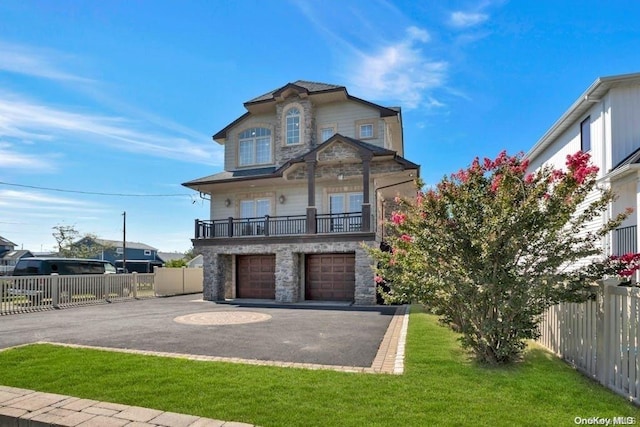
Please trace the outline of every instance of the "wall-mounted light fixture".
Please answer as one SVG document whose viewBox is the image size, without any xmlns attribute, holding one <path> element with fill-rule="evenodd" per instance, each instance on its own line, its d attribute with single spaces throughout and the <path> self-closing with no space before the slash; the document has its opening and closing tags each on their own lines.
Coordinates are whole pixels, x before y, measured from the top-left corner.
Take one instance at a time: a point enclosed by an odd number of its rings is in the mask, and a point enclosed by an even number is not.
<svg viewBox="0 0 640 427">
<path fill-rule="evenodd" d="M 278 201 L 279 199 L 280 204 L 284 204 L 286 200 L 286 197 L 285 196 L 281 194 L 281 196 L 280 194 Z"/>
<path fill-rule="evenodd" d="M 225 207 L 229 207 L 231 203 L 231 200 L 228 198 L 224 201 Z"/>
</svg>

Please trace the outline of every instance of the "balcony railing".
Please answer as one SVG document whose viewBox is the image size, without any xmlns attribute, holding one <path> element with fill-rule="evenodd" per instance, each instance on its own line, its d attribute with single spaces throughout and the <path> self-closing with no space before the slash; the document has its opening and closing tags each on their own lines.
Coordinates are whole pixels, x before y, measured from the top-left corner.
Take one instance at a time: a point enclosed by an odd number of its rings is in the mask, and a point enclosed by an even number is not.
<svg viewBox="0 0 640 427">
<path fill-rule="evenodd" d="M 623 255 L 627 253 L 637 253 L 637 225 L 623 227 L 613 230 L 612 249 L 612 255 Z"/>
<path fill-rule="evenodd" d="M 306 234 L 308 229 L 315 229 L 317 234 L 336 233 L 350 233 L 362 231 L 362 212 L 353 212 L 352 213 L 330 214 L 318 214 L 315 218 L 315 228 L 307 227 L 307 215 L 283 216 L 268 216 L 252 218 L 232 218 L 217 220 L 195 220 L 195 239 L 253 236 L 277 236 L 300 235 Z"/>
</svg>

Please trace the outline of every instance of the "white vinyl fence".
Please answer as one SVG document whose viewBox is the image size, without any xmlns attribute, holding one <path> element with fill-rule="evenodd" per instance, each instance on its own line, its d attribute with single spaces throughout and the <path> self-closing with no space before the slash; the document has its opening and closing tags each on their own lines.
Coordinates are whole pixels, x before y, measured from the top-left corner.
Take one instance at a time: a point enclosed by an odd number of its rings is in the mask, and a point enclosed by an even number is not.
<svg viewBox="0 0 640 427">
<path fill-rule="evenodd" d="M 539 342 L 587 375 L 637 404 L 640 404 L 640 329 L 638 325 L 640 321 L 640 288 L 632 288 L 607 285 L 601 285 L 596 300 L 580 304 L 572 303 L 563 303 L 550 308 L 540 325 L 541 336 Z"/>
<path fill-rule="evenodd" d="M 47 309 L 64 308 L 83 305 L 160 296 L 202 292 L 202 269 L 178 269 L 162 268 L 153 273 L 82 275 L 20 276 L 0 276 L 0 315 L 38 311 Z M 161 283 L 161 289 L 157 289 L 157 283 Z M 184 278 L 188 279 L 188 283 L 184 283 Z M 190 270 L 200 270 L 194 273 Z"/>
<path fill-rule="evenodd" d="M 163 296 L 176 295 L 194 293 L 199 293 L 203 291 L 203 268 L 160 268 L 156 267 L 154 271 L 156 275 L 154 287 L 156 295 Z"/>
</svg>

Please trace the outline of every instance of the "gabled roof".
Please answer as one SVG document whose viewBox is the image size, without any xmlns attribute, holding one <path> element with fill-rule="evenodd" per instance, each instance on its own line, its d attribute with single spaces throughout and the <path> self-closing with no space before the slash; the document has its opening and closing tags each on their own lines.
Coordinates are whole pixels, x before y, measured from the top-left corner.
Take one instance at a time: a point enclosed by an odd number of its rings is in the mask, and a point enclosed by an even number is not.
<svg viewBox="0 0 640 427">
<path fill-rule="evenodd" d="M 10 246 L 14 247 L 17 246 L 16 244 L 6 239 L 1 236 L 0 237 L 0 245 L 3 246 Z"/>
<path fill-rule="evenodd" d="M 215 182 L 218 181 L 234 181 L 242 178 L 251 179 L 258 177 L 273 177 L 277 167 L 268 167 L 264 168 L 246 169 L 234 171 L 225 171 L 201 178 L 197 179 L 181 184 L 188 187 L 192 185 Z"/>
<path fill-rule="evenodd" d="M 115 247 L 116 248 L 122 248 L 122 240 L 117 240 L 101 239 L 97 238 L 92 240 L 99 245 Z M 152 250 L 157 251 L 157 249 L 151 246 L 138 242 L 131 242 L 127 241 L 126 244 L 127 249 L 133 249 Z M 79 241 L 85 240 L 84 238 Z"/>
<path fill-rule="evenodd" d="M 330 91 L 343 90 L 346 92 L 346 88 L 343 86 L 310 81 L 298 80 L 296 82 L 287 84 L 279 88 L 266 93 L 250 100 L 245 103 L 245 105 L 255 103 L 272 100 L 274 99 L 288 89 L 294 89 L 300 92 L 305 92 L 306 94 Z"/>
<path fill-rule="evenodd" d="M 547 131 L 526 155 L 526 158 L 532 159 L 541 153 L 559 136 L 586 113 L 591 107 L 595 103 L 599 102 L 604 95 L 612 88 L 618 86 L 630 83 L 640 83 L 640 73 L 628 74 L 604 77 L 599 77 L 595 81 Z"/>
<path fill-rule="evenodd" d="M 4 254 L 0 259 L 7 260 L 17 260 L 24 257 L 32 257 L 34 256 L 30 251 L 26 250 L 13 250 L 15 251 L 10 251 Z"/>
<path fill-rule="evenodd" d="M 374 157 L 381 156 L 393 156 L 393 159 L 400 164 L 406 169 L 415 169 L 419 170 L 420 166 L 400 156 L 394 151 L 339 134 L 334 134 L 331 138 L 309 151 L 286 162 L 278 169 L 274 167 L 243 170 L 230 172 L 226 171 L 187 182 L 182 185 L 190 188 L 205 184 L 232 182 L 236 182 L 240 180 L 247 180 L 273 178 L 282 177 L 284 172 L 294 164 L 305 162 L 305 157 L 315 154 L 337 141 L 341 141 L 351 145 L 357 149 L 370 152 Z"/>
<path fill-rule="evenodd" d="M 253 106 L 260 104 L 266 104 L 270 102 L 277 102 L 281 96 L 289 91 L 293 91 L 299 95 L 308 96 L 316 95 L 333 92 L 343 92 L 346 99 L 366 105 L 379 111 L 381 117 L 385 117 L 398 116 L 401 111 L 400 107 L 385 107 L 350 95 L 347 91 L 346 87 L 342 86 L 324 83 L 301 80 L 297 80 L 295 83 L 290 83 L 252 99 L 244 103 L 245 108 L 249 109 Z M 251 112 L 246 112 L 212 136 L 212 139 L 220 143 L 227 137 L 227 131 L 250 116 Z"/>
</svg>

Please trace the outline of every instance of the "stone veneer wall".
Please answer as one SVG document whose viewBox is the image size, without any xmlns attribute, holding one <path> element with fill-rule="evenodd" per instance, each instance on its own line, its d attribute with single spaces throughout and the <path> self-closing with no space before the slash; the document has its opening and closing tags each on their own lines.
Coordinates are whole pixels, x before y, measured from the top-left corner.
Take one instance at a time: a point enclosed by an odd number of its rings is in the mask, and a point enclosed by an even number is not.
<svg viewBox="0 0 640 427">
<path fill-rule="evenodd" d="M 233 284 L 232 269 L 232 255 L 255 254 L 276 254 L 276 269 L 275 273 L 276 289 L 276 301 L 285 303 L 298 302 L 304 300 L 304 285 L 301 272 L 301 254 L 328 253 L 355 253 L 355 290 L 354 301 L 356 305 L 370 305 L 376 303 L 376 285 L 374 279 L 373 262 L 364 247 L 362 242 L 338 242 L 324 243 L 262 244 L 215 246 L 197 246 L 195 250 L 203 255 L 204 279 L 203 299 L 213 301 L 224 300 L 225 292 Z M 371 241 L 363 244 L 374 246 L 375 242 Z"/>
<path fill-rule="evenodd" d="M 306 153 L 314 148 L 316 144 L 314 111 L 313 104 L 307 99 L 302 99 L 296 96 L 288 99 L 284 102 L 276 105 L 275 146 L 275 154 L 276 166 L 280 166 L 289 160 Z M 301 144 L 287 146 L 285 142 L 286 134 L 286 129 L 283 128 L 284 122 L 283 113 L 290 105 L 295 103 L 302 107 L 303 123 L 301 123 L 302 139 Z"/>
</svg>

